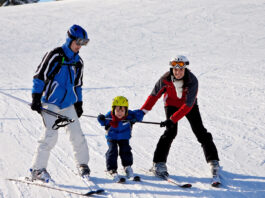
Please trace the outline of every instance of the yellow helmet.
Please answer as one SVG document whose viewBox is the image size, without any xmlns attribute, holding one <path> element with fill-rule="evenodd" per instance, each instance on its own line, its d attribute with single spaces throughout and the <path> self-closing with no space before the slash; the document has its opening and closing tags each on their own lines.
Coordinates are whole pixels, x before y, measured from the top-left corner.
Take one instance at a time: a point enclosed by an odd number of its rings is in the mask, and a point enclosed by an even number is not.
<svg viewBox="0 0 265 198">
<path fill-rule="evenodd" d="M 126 107 L 127 110 L 129 106 L 128 99 L 126 97 L 122 96 L 117 96 L 113 99 L 112 104 L 112 112 L 114 115 L 114 107 L 117 106 L 122 106 Z"/>
</svg>

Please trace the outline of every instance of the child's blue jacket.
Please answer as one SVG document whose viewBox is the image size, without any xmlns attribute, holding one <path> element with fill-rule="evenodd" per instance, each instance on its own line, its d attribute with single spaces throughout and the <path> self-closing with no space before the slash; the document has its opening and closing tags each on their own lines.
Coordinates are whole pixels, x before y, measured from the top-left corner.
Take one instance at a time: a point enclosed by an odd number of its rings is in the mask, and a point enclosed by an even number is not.
<svg viewBox="0 0 265 198">
<path fill-rule="evenodd" d="M 123 122 L 122 120 L 117 123 L 114 124 L 113 121 L 105 119 L 107 120 L 103 121 L 98 119 L 98 122 L 102 125 L 100 126 L 105 126 L 106 130 L 106 138 L 109 140 L 119 140 L 130 139 L 131 137 L 132 125 L 129 121 L 133 121 L 131 120 L 138 121 L 142 121 L 144 116 L 144 112 L 141 110 L 133 110 L 135 111 L 128 110 L 128 114 L 127 117 L 124 118 L 124 120 L 129 120 L 128 122 Z M 105 116 L 105 118 L 110 118 L 113 120 L 114 116 L 110 113 L 112 112 L 110 110 Z M 117 127 L 114 126 L 118 125 L 117 126 Z"/>
</svg>

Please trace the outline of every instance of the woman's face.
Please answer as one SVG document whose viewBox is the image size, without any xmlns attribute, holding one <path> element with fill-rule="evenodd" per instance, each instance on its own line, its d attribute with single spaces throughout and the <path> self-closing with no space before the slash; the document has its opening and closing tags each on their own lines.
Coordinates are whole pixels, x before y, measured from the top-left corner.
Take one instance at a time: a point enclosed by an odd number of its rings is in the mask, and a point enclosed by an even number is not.
<svg viewBox="0 0 265 198">
<path fill-rule="evenodd" d="M 184 76 L 185 72 L 185 68 L 173 68 L 173 73 L 175 78 L 178 79 L 182 79 Z"/>
</svg>

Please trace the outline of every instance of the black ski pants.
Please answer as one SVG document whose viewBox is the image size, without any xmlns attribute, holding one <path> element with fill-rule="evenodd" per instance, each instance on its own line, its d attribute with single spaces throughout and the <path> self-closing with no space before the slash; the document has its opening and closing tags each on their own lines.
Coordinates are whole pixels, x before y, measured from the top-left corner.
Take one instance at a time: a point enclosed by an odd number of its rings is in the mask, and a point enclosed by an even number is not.
<svg viewBox="0 0 265 198">
<path fill-rule="evenodd" d="M 204 128 L 199 110 L 197 103 L 195 103 L 192 109 L 186 116 L 191 126 L 192 130 L 196 137 L 198 141 L 201 145 L 203 149 L 206 160 L 208 162 L 211 160 L 217 160 L 219 161 L 218 153 L 211 134 Z M 160 138 L 157 144 L 156 151 L 155 149 L 153 161 L 154 163 L 161 162 L 166 162 L 173 139 L 176 137 L 178 128 L 178 123 L 176 123 L 173 127 L 169 128 L 166 128 L 163 135 Z M 166 107 L 165 106 L 165 111 L 167 119 L 169 119 L 171 115 L 173 115 L 178 109 L 177 107 L 170 106 Z"/>
<path fill-rule="evenodd" d="M 118 155 L 120 155 L 121 160 L 123 167 L 130 166 L 133 164 L 133 156 L 131 150 L 131 148 L 129 144 L 129 140 L 107 140 L 108 146 L 109 147 L 106 153 L 106 163 L 107 169 L 108 171 L 113 170 L 117 170 L 118 166 Z M 118 149 L 119 147 L 119 151 L 118 153 Z"/>
</svg>

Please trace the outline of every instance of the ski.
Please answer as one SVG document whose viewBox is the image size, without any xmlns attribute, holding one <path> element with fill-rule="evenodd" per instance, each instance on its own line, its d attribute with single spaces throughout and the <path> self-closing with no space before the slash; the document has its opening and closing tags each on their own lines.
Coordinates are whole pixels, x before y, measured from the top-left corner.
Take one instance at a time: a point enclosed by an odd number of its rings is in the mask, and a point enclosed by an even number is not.
<svg viewBox="0 0 265 198">
<path fill-rule="evenodd" d="M 81 196 L 87 196 L 87 197 L 91 196 L 95 194 L 97 194 L 97 192 L 92 190 L 87 192 L 88 193 L 84 193 L 68 190 L 64 188 L 56 187 L 50 185 L 46 183 L 40 183 L 32 181 L 25 179 L 26 180 L 21 179 L 7 178 L 6 180 L 10 181 L 23 183 L 25 184 L 32 185 L 45 188 L 54 190 L 64 192 L 71 194 L 73 194 Z"/>
<path fill-rule="evenodd" d="M 221 185 L 221 181 L 219 175 L 216 175 L 212 177 L 211 184 L 212 187 L 219 187 Z"/>
<path fill-rule="evenodd" d="M 178 182 L 177 181 L 173 179 L 168 176 L 164 176 L 164 177 L 156 175 L 151 169 L 147 171 L 148 170 L 141 169 L 148 174 L 152 173 L 153 177 L 154 175 L 155 177 L 163 180 L 166 181 L 171 184 L 177 186 L 181 188 L 191 188 L 192 186 L 192 184 L 188 183 L 183 184 Z"/>
<path fill-rule="evenodd" d="M 89 175 L 82 176 L 82 177 L 78 174 L 72 170 L 71 170 L 75 176 L 76 175 L 79 179 L 81 177 L 84 184 L 89 188 L 92 193 L 93 191 L 93 194 L 100 194 L 105 193 L 105 190 L 104 189 L 99 187 L 92 179 L 94 177 L 90 177 Z"/>
<path fill-rule="evenodd" d="M 89 187 L 91 191 L 89 192 L 94 192 L 91 194 L 101 194 L 105 192 L 105 190 L 101 188 L 100 188 L 91 180 L 90 176 L 83 176 L 82 179 L 85 184 Z"/>
<path fill-rule="evenodd" d="M 183 184 L 178 183 L 178 182 L 171 178 L 167 176 L 159 176 L 155 175 L 156 177 L 166 181 L 171 184 L 175 185 L 182 188 L 191 188 L 192 186 L 193 185 L 189 183 Z"/>
</svg>

